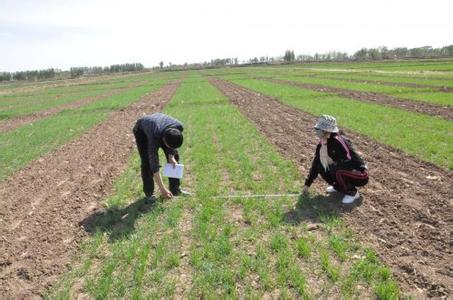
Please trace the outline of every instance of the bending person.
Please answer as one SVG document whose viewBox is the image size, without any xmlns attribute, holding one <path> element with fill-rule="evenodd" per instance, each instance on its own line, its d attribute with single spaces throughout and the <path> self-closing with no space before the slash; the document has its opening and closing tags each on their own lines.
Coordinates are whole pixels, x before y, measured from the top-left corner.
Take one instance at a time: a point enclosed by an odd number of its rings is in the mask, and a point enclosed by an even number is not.
<svg viewBox="0 0 453 300">
<path fill-rule="evenodd" d="M 368 181 L 368 173 L 367 168 L 362 158 L 354 151 L 351 141 L 342 135 L 337 126 L 336 119 L 328 115 L 322 115 L 319 119 L 315 126 L 316 134 L 319 139 L 319 144 L 317 145 L 315 154 L 309 174 L 305 182 L 303 192 L 307 192 L 313 181 L 317 178 L 318 174 L 330 185 L 326 190 L 327 193 L 340 192 L 345 194 L 342 200 L 343 204 L 350 204 L 360 197 L 356 187 L 367 185 Z"/>
<path fill-rule="evenodd" d="M 168 199 L 180 195 L 191 195 L 180 189 L 180 180 L 176 178 L 169 178 L 169 190 L 164 185 L 159 170 L 160 169 L 158 152 L 159 148 L 162 148 L 169 163 L 171 163 L 175 166 L 179 161 L 179 154 L 177 150 L 183 143 L 183 126 L 181 122 L 167 115 L 160 113 L 155 113 L 151 115 L 147 115 L 139 119 L 134 126 L 133 131 L 141 160 L 141 174 L 143 182 L 143 190 L 148 200 L 154 200 L 154 182 L 156 182 L 163 197 Z"/>
</svg>

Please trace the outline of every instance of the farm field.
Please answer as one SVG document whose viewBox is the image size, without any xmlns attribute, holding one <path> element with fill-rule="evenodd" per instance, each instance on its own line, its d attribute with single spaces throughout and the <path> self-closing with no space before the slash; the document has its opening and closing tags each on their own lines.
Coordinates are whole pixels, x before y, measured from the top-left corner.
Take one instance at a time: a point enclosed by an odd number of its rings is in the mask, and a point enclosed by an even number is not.
<svg viewBox="0 0 453 300">
<path fill-rule="evenodd" d="M 394 62 L 390 60 L 388 61 L 367 62 L 359 63 L 317 63 L 313 65 L 304 65 L 300 67 L 310 69 L 314 68 L 331 69 L 345 69 L 349 71 L 364 70 L 372 72 L 378 72 L 387 71 L 395 73 L 399 73 L 410 72 L 415 74 L 426 73 L 430 73 L 434 76 L 453 71 L 453 62 L 450 57 L 443 59 L 430 59 L 408 60 L 403 60 Z"/>
<path fill-rule="evenodd" d="M 451 240 L 453 168 L 453 60 L 421 60 L 390 63 L 312 64 L 214 69 L 195 71 L 161 72 L 37 83 L 0 85 L 0 254 L 0 293 L 11 298 L 29 297 L 64 298 L 201 298 L 377 298 L 381 299 L 449 297 L 453 291 Z M 183 184 L 194 196 L 145 203 L 141 189 L 140 164 L 131 128 L 139 116 L 160 111 L 181 120 L 185 128 L 181 157 L 186 170 Z M 308 194 L 299 193 L 309 170 L 317 140 L 312 127 L 320 114 L 332 114 L 362 154 L 370 169 L 370 183 L 361 190 L 362 200 L 352 207 L 341 206 L 341 196 L 324 194 L 325 184 L 318 179 Z"/>
</svg>

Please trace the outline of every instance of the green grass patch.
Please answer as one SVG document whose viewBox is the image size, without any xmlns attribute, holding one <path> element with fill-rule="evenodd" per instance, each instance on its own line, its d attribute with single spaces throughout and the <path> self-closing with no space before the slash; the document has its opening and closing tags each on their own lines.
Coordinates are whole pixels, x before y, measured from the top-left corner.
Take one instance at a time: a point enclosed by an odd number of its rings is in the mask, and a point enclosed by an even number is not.
<svg viewBox="0 0 453 300">
<path fill-rule="evenodd" d="M 403 84 L 407 83 L 411 84 L 428 85 L 438 87 L 453 87 L 453 77 L 446 79 L 433 77 L 428 74 L 421 77 L 414 76 L 410 77 L 400 76 L 402 75 L 376 74 L 363 73 L 335 72 L 317 72 L 312 75 L 322 78 L 324 77 L 335 78 L 346 80 L 364 80 L 373 82 L 378 81 L 386 83 Z M 301 75 L 305 75 L 304 71 Z"/>
<path fill-rule="evenodd" d="M 132 85 L 137 84 L 143 85 L 151 80 L 151 76 L 147 75 L 142 75 L 141 77 L 119 78 L 117 79 L 113 78 L 109 81 L 94 82 L 87 84 L 81 84 L 69 86 L 63 86 L 44 88 L 31 92 L 23 93 L 16 93 L 0 96 L 0 120 L 19 116 L 41 111 L 60 105 L 69 103 L 86 98 L 97 96 L 116 89 L 125 89 Z"/>
<path fill-rule="evenodd" d="M 392 96 L 409 100 L 413 100 L 449 106 L 453 106 L 453 93 L 440 92 L 433 88 L 417 88 L 397 86 L 390 86 L 368 83 L 350 82 L 339 80 L 328 79 L 320 78 L 292 76 L 285 76 L 285 75 L 278 78 L 304 83 L 317 84 L 325 86 L 345 89 L 359 91 L 386 94 Z"/>
</svg>

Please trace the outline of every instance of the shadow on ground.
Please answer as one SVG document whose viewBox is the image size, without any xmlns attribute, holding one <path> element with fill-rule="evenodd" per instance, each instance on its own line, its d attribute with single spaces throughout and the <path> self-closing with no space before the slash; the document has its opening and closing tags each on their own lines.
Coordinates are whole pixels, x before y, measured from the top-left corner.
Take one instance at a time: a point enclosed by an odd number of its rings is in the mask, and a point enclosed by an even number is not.
<svg viewBox="0 0 453 300">
<path fill-rule="evenodd" d="M 125 238 L 135 231 L 135 223 L 142 215 L 155 209 L 158 205 L 155 201 L 150 203 L 146 202 L 146 198 L 144 197 L 138 199 L 127 206 L 123 208 L 115 206 L 107 209 L 108 210 L 96 211 L 78 224 L 91 234 L 95 234 L 97 232 L 106 232 L 109 236 L 109 242 L 113 242 L 119 239 Z"/>
<path fill-rule="evenodd" d="M 306 222 L 311 223 L 317 223 L 324 222 L 324 218 L 341 217 L 342 214 L 350 212 L 356 207 L 362 205 L 362 199 L 361 197 L 351 205 L 345 205 L 341 203 L 343 195 L 338 193 L 335 193 L 327 195 L 311 195 L 307 193 L 304 193 L 300 195 L 295 207 L 284 214 L 283 218 L 283 222 L 294 225 Z"/>
</svg>

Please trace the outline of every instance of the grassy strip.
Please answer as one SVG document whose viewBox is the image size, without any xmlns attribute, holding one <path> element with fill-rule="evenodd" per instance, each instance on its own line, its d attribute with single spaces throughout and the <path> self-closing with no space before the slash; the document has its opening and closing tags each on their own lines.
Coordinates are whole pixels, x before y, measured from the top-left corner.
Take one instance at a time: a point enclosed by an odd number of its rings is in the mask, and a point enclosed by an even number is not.
<svg viewBox="0 0 453 300">
<path fill-rule="evenodd" d="M 340 68 L 349 69 L 355 69 L 391 71 L 412 71 L 416 72 L 427 71 L 440 71 L 444 72 L 449 71 L 453 71 L 453 60 L 450 58 L 446 59 L 418 59 L 403 61 L 387 61 L 365 62 L 339 63 L 334 63 L 330 62 L 326 63 L 322 63 L 304 64 L 299 66 L 302 68 L 332 68 L 336 69 Z"/>
<path fill-rule="evenodd" d="M 157 89 L 165 82 L 158 81 L 151 84 L 131 89 L 123 93 L 107 98 L 101 100 L 76 109 L 64 110 L 58 114 L 21 127 L 17 129 L 0 134 L 0 177 L 0 181 L 38 157 L 44 155 L 57 147 L 74 138 L 91 127 L 105 119 L 110 112 L 126 106 L 138 100 L 140 96 Z"/>
<path fill-rule="evenodd" d="M 12 97 L 23 96 L 23 97 L 30 96 L 45 92 L 48 90 L 57 90 L 62 89 L 74 87 L 74 88 L 95 84 L 100 85 L 124 82 L 133 82 L 140 81 L 144 78 L 148 78 L 154 76 L 153 73 L 138 73 L 136 74 L 113 74 L 101 76 L 83 77 L 73 79 L 30 82 L 22 82 L 0 83 L 0 100 L 4 97 L 8 98 Z"/>
<path fill-rule="evenodd" d="M 248 198 L 231 200 L 217 199 L 211 196 L 228 193 L 265 193 L 286 192 L 299 188 L 301 184 L 297 167 L 290 162 L 281 158 L 254 126 L 214 88 L 194 74 L 184 82 L 165 111 L 183 121 L 185 125 L 185 143 L 181 154 L 197 196 L 190 198 L 177 198 L 170 201 L 158 202 L 152 207 L 144 206 L 140 199 L 140 182 L 137 155 L 133 157 L 132 164 L 117 185 L 117 193 L 107 201 L 108 211 L 94 222 L 95 234 L 87 243 L 74 267 L 51 292 L 50 298 L 66 298 L 81 294 L 98 298 L 224 297 L 238 297 L 257 298 L 267 296 L 287 298 L 313 298 L 337 296 L 339 291 L 344 297 L 370 296 L 374 295 L 387 299 L 397 298 L 400 292 L 386 269 L 374 257 L 371 263 L 366 257 L 367 250 L 362 248 L 342 223 L 340 217 L 322 205 L 328 200 L 320 196 L 302 197 L 294 208 L 294 197 L 269 200 Z M 181 255 L 181 232 L 178 228 L 183 215 L 190 215 L 192 219 L 191 242 L 187 263 Z M 191 276 L 190 282 L 180 290 L 182 275 Z M 319 231 L 308 231 L 307 225 L 313 222 L 319 223 Z M 314 218 L 305 218 L 307 211 Z"/>
<path fill-rule="evenodd" d="M 125 88 L 137 81 L 134 81 L 117 80 L 113 82 L 95 83 L 66 87 L 50 88 L 35 94 L 28 95 L 20 97 L 15 96 L 13 97 L 4 96 L 4 98 L 8 97 L 8 99 L 0 99 L 0 108 L 4 108 L 0 112 L 0 119 L 5 119 L 31 113 L 40 111 L 51 108 L 55 106 L 68 103 L 89 97 L 93 97 L 114 89 Z M 143 77 L 141 81 L 147 78 Z"/>
<path fill-rule="evenodd" d="M 341 80 L 337 80 L 308 77 L 304 77 L 288 75 L 277 76 L 281 79 L 290 80 L 303 83 L 316 84 L 332 87 L 367 92 L 371 92 L 385 94 L 404 99 L 426 102 L 449 106 L 453 106 L 453 93 L 446 93 L 437 91 L 432 88 L 418 88 L 385 86 L 378 84 L 347 82 Z M 273 74 L 269 74 L 267 76 L 273 76 Z"/>
<path fill-rule="evenodd" d="M 322 93 L 304 89 L 255 80 L 240 80 L 229 78 L 234 82 L 243 86 L 280 99 L 285 103 L 316 115 L 325 114 L 331 114 L 338 118 L 340 125 L 371 137 L 379 142 L 390 145 L 425 160 L 446 168 L 453 169 L 453 150 L 450 146 L 453 142 L 451 134 L 453 127 L 452 122 L 438 118 L 427 116 L 398 109 L 339 97 L 328 93 Z"/>
<path fill-rule="evenodd" d="M 453 87 L 453 77 L 449 79 L 445 79 L 441 80 L 430 77 L 429 74 L 422 78 L 416 77 L 406 77 L 398 75 L 371 74 L 367 73 L 361 73 L 333 72 L 317 72 L 314 76 L 325 77 L 334 77 L 340 79 L 349 80 L 347 79 L 357 80 L 378 81 L 398 84 L 399 83 L 404 83 L 426 85 L 435 86 L 440 88 L 443 87 Z"/>
</svg>

